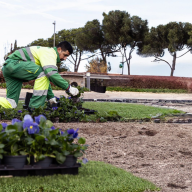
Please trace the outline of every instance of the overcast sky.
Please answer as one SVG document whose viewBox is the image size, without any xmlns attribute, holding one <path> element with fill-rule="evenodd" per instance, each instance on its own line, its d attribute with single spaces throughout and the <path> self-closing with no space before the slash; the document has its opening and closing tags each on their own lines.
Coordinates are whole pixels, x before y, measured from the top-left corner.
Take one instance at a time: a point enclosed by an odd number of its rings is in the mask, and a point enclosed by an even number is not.
<svg viewBox="0 0 192 192">
<path fill-rule="evenodd" d="M 53 35 L 54 29 L 53 21 L 56 21 L 56 31 L 59 31 L 63 29 L 67 29 L 83 27 L 87 21 L 91 21 L 94 19 L 98 19 L 101 23 L 103 18 L 102 14 L 103 12 L 107 13 L 112 10 L 116 10 L 127 11 L 131 16 L 136 15 L 144 19 L 148 20 L 148 27 L 156 26 L 160 24 L 166 24 L 171 21 L 182 22 L 191 22 L 192 14 L 191 10 L 192 4 L 191 0 L 144 0 L 139 0 L 135 1 L 129 0 L 120 0 L 116 1 L 112 0 L 72 0 L 68 1 L 64 0 L 10 0 L 0 0 L 0 64 L 2 64 L 5 51 L 5 47 L 10 50 L 10 44 L 15 42 L 16 39 L 19 46 L 25 46 L 35 40 L 41 38 L 47 39 Z M 131 75 L 153 75 L 170 76 L 170 69 L 167 64 L 160 62 L 159 63 L 153 62 L 153 58 L 144 58 L 137 56 L 134 51 L 131 63 Z M 174 76 L 192 77 L 192 54 L 189 53 L 183 57 L 182 57 L 177 60 L 176 68 Z M 111 73 L 122 73 L 122 69 L 118 67 L 122 57 L 110 57 L 106 59 L 111 63 L 112 68 Z M 173 58 L 166 52 L 164 59 L 171 63 Z M 80 66 L 79 72 L 86 71 L 84 66 L 87 61 L 83 61 Z M 124 74 L 127 74 L 127 69 L 125 65 Z M 73 69 L 72 64 L 70 69 Z"/>
</svg>

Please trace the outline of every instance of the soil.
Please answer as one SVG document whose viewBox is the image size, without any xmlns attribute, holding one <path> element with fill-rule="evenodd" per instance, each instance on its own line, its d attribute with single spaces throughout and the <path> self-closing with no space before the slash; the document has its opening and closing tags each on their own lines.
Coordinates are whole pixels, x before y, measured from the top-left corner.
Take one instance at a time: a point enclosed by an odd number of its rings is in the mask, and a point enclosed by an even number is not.
<svg viewBox="0 0 192 192">
<path fill-rule="evenodd" d="M 107 122 L 105 123 L 54 123 L 55 127 L 61 128 L 64 130 L 68 128 L 79 128 L 79 136 L 85 137 L 89 146 L 86 157 L 89 160 L 102 161 L 106 162 L 130 172 L 136 176 L 144 178 L 152 182 L 161 188 L 161 192 L 192 192 L 192 124 L 159 123 L 145 122 L 141 123 L 137 122 L 131 123 Z"/>
<path fill-rule="evenodd" d="M 161 189 L 161 192 L 192 192 L 192 123 L 165 123 L 143 122 L 131 122 L 127 123 L 117 122 L 107 122 L 105 123 L 54 123 L 55 128 L 60 128 L 64 130 L 68 128 L 79 128 L 79 136 L 85 137 L 89 147 L 86 153 L 86 157 L 88 160 L 103 161 L 130 172 L 134 175 L 148 180 L 152 182 Z M 170 106 L 172 107 L 192 114 L 192 105 L 183 105 L 181 106 Z"/>
</svg>

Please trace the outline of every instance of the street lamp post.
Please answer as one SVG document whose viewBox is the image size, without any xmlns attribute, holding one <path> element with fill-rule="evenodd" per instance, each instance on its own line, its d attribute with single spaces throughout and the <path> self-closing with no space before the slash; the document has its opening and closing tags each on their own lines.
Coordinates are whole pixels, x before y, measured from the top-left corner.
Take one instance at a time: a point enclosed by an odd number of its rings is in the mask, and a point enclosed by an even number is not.
<svg viewBox="0 0 192 192">
<path fill-rule="evenodd" d="M 55 47 L 55 29 L 56 21 L 53 22 L 54 28 L 54 36 L 53 47 Z"/>
<path fill-rule="evenodd" d="M 90 72 L 88 72 L 86 73 L 87 83 L 87 87 L 89 90 L 90 92 Z"/>
</svg>

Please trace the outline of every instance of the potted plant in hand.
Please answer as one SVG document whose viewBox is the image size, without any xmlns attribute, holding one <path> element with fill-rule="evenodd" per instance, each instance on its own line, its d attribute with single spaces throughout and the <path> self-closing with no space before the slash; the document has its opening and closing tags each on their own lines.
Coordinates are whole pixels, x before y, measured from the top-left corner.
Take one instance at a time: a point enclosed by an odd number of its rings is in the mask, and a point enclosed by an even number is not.
<svg viewBox="0 0 192 192">
<path fill-rule="evenodd" d="M 83 88 L 79 86 L 75 87 L 79 90 L 79 93 L 77 95 L 73 96 L 71 93 L 67 92 L 66 92 L 70 97 L 70 98 L 76 106 L 78 108 L 82 107 L 82 103 L 83 103 L 82 99 L 80 97 L 84 92 Z"/>
</svg>

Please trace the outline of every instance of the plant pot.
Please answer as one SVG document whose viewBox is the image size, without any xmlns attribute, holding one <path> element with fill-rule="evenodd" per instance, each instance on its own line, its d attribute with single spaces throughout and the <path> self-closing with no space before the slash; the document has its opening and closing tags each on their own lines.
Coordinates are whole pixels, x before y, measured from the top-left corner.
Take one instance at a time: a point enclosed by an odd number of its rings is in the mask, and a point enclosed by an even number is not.
<svg viewBox="0 0 192 192">
<path fill-rule="evenodd" d="M 16 170 L 17 169 L 23 168 L 26 162 L 27 155 L 26 157 L 26 155 L 14 156 L 9 155 L 5 155 L 4 158 L 4 164 L 7 165 L 13 166 Z"/>
<path fill-rule="evenodd" d="M 36 165 L 37 165 L 43 168 L 45 168 L 49 167 L 53 160 L 53 158 L 49 157 L 44 157 L 46 158 L 42 160 L 35 163 L 33 164 Z"/>
<path fill-rule="evenodd" d="M 71 167 L 75 165 L 77 161 L 77 158 L 72 155 L 68 155 L 67 154 L 66 159 L 62 165 L 67 167 Z"/>
</svg>

